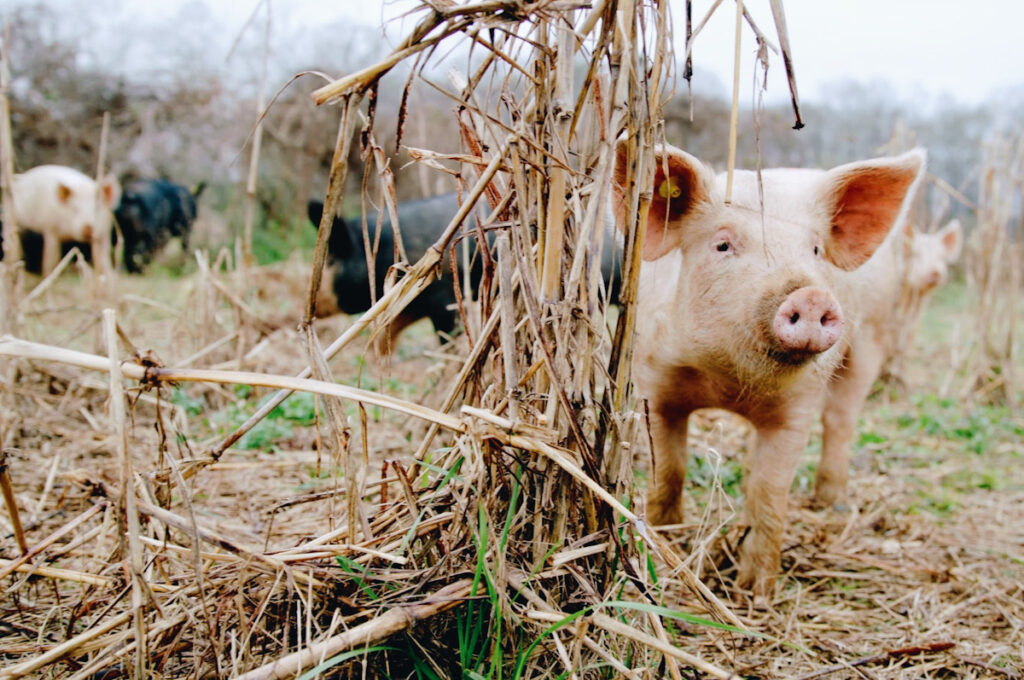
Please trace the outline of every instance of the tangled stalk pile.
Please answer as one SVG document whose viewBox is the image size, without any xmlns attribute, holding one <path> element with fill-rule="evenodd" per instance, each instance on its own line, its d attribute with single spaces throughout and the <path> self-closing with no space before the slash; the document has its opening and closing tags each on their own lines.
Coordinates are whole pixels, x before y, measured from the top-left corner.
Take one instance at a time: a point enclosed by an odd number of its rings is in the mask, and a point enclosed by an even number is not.
<svg viewBox="0 0 1024 680">
<path fill-rule="evenodd" d="M 442 676 L 503 670 L 523 678 L 568 673 L 597 663 L 624 674 L 631 668 L 664 668 L 675 678 L 689 665 L 717 678 L 730 673 L 675 646 L 665 629 L 692 615 L 659 606 L 667 584 L 705 624 L 739 630 L 744 625 L 692 572 L 673 547 L 634 514 L 634 450 L 646 445 L 646 425 L 629 394 L 629 372 L 641 220 L 626 226 L 620 313 L 610 318 L 599 262 L 614 237 L 605 230 L 615 140 L 626 139 L 630 164 L 625 190 L 630 215 L 645 215 L 650 195 L 651 158 L 672 66 L 667 3 L 487 0 L 465 3 L 425 1 L 414 29 L 387 60 L 318 89 L 316 103 L 338 105 L 341 122 L 296 352 L 309 366 L 296 378 L 269 373 L 166 367 L 141 352 L 125 363 L 127 347 L 113 310 L 103 312 L 105 353 L 83 353 L 5 338 L 0 352 L 16 358 L 21 381 L 40 380 L 30 367 L 49 362 L 109 373 L 109 417 L 97 447 L 119 461 L 114 478 L 82 473 L 60 497 L 60 518 L 49 537 L 0 566 L 3 577 L 20 574 L 26 634 L 0 676 L 100 677 L 105 673 L 151 676 L 293 677 L 320 664 Z M 362 111 L 361 145 L 384 209 L 396 216 L 394 181 L 373 129 L 378 82 L 401 63 L 419 78 L 442 50 L 466 49 L 471 67 L 449 93 L 458 109 L 462 149 L 408 149 L 415 160 L 454 176 L 462 207 L 430 251 L 400 278 L 391 277 L 384 297 L 325 348 L 312 321 L 326 256 L 330 219 L 341 200 L 354 123 Z M 445 256 L 480 259 L 481 283 L 463 282 L 459 304 L 468 347 L 437 408 L 336 383 L 328 361 L 367 327 L 380 331 L 437 273 Z M 318 395 L 322 450 L 342 477 L 330 490 L 298 499 L 254 498 L 250 517 L 264 529 L 265 545 L 240 538 L 239 521 L 207 509 L 209 475 L 224 468 L 231 446 L 294 390 Z M 165 404 L 169 386 L 188 382 L 269 387 L 280 390 L 237 431 L 196 451 L 188 441 L 181 411 Z M 249 272 L 220 283 L 202 260 L 196 336 L 208 344 L 190 362 L 225 344 L 209 336 L 211 295 L 226 297 L 236 310 L 232 341 L 242 345 L 255 318 L 242 299 Z M 375 480 L 369 405 L 408 415 L 430 425 Z M 291 504 L 305 507 L 302 528 L 274 525 L 274 512 Z M 51 607 L 34 608 L 43 575 Z M 77 568 L 41 566 L 57 561 Z"/>
</svg>

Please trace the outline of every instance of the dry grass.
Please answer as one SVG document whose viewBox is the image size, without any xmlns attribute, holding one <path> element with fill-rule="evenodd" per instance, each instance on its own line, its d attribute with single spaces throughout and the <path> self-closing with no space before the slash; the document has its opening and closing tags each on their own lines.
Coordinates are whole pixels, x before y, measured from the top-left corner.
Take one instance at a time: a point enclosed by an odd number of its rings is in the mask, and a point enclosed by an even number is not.
<svg viewBox="0 0 1024 680">
<path fill-rule="evenodd" d="M 595 268 L 612 142 L 624 131 L 638 166 L 628 196 L 643 214 L 650 194 L 648 166 L 670 67 L 665 9 L 618 2 L 575 13 L 565 0 L 522 4 L 488 0 L 464 5 L 436 1 L 390 60 L 324 87 L 320 100 L 339 99 L 346 133 L 375 81 L 403 60 L 431 60 L 442 35 L 456 35 L 477 52 L 472 71 L 448 93 L 461 104 L 462 149 L 421 150 L 418 157 L 454 173 L 466 206 L 431 250 L 361 319 L 310 320 L 327 241 L 324 227 L 313 262 L 234 271 L 201 255 L 199 273 L 183 279 L 123 279 L 94 299 L 87 270 L 57 279 L 37 296 L 8 285 L 8 321 L 19 338 L 46 346 L 5 339 L 0 426 L 14 507 L 2 517 L 1 677 L 310 677 L 320 672 L 352 677 L 1020 677 L 1024 616 L 1020 416 L 975 402 L 883 395 L 867 414 L 849 513 L 819 513 L 795 507 L 778 597 L 766 608 L 756 610 L 732 584 L 731 558 L 743 528 L 735 525 L 737 456 L 746 448 L 746 432 L 732 418 L 707 413 L 696 432 L 691 517 L 676 547 L 641 521 L 647 433 L 628 390 L 632 306 L 606 314 Z M 369 338 L 429 277 L 457 234 L 483 237 L 484 230 L 501 232 L 501 260 L 460 304 L 468 332 L 441 351 L 423 326 L 406 335 L 391 361 L 373 359 Z M 393 209 L 393 181 L 374 141 L 371 106 L 362 140 L 380 204 Z M 635 225 L 626 244 L 626 299 L 635 285 Z M 260 408 L 274 393 L 256 385 L 302 390 L 278 409 Z M 324 214 L 340 199 L 345 164 L 335 163 Z M 931 335 L 927 347 L 947 365 L 958 344 Z M 926 375 L 913 396 L 947 390 L 946 376 Z M 585 83 L 573 83 L 567 49 L 590 69 Z M 252 412 L 266 413 L 242 439 L 233 434 Z M 352 135 L 342 134 L 334 158 L 346 159 Z M 492 215 L 478 224 L 470 208 L 479 201 Z M 14 523 L 22 524 L 27 552 L 17 539 Z"/>
<path fill-rule="evenodd" d="M 870 659 L 859 668 L 875 677 L 1012 677 L 1020 673 L 1024 616 L 1024 491 L 1017 472 L 1024 421 L 968 404 L 943 405 L 931 397 L 945 376 L 927 371 L 955 349 L 943 341 L 963 292 L 927 314 L 926 351 L 910 358 L 912 398 L 881 394 L 870 404 L 852 481 L 851 513 L 794 508 L 778 596 L 769 609 L 749 610 L 742 595 L 732 591 L 729 555 L 739 536 L 731 507 L 739 502 L 734 471 L 747 443 L 744 425 L 726 414 L 709 413 L 698 428 L 693 458 L 709 462 L 722 453 L 717 476 L 700 464 L 691 474 L 691 518 L 682 548 L 703 578 L 763 640 L 667 618 L 667 636 L 681 649 L 743 676 L 798 677 L 838 667 L 829 677 L 856 677 L 844 664 Z M 414 464 L 408 453 L 428 428 L 421 420 L 383 411 L 367 414 L 367 504 L 378 508 L 371 527 L 374 539 L 355 547 L 343 540 L 344 484 L 335 476 L 341 466 L 320 448 L 329 431 L 321 424 L 275 434 L 276 451 L 235 449 L 176 484 L 203 459 L 197 451 L 219 440 L 217 418 L 242 401 L 218 385 L 195 384 L 172 389 L 179 404 L 204 404 L 201 418 L 163 401 L 158 414 L 153 391 L 130 390 L 132 424 L 129 431 L 140 501 L 150 671 L 161 676 L 238 673 L 379 620 L 382 612 L 424 601 L 445 586 L 471 588 L 483 522 L 493 542 L 508 519 L 511 537 L 530 516 L 519 504 L 521 516 L 491 517 L 493 505 L 477 503 L 476 492 L 493 475 L 508 476 L 537 462 L 504 456 L 490 462 L 472 451 L 480 441 L 467 437 L 433 451 L 430 466 Z M 47 676 L 86 677 L 101 667 L 127 673 L 135 643 L 117 508 L 121 465 L 107 412 L 108 386 L 101 375 L 53 363 L 19 362 L 19 373 L 6 402 L 8 463 L 33 559 L 5 578 L 3 645 L 9 675 L 66 642 L 109 623 L 114 628 L 65 652 L 43 670 Z M 603 593 L 574 564 L 589 546 L 607 544 L 606 536 L 591 536 L 555 551 L 530 578 L 519 544 L 486 556 L 504 562 L 507 625 L 527 644 L 562 615 L 549 611 L 557 601 L 563 612 L 601 600 L 637 599 L 636 585 L 620 581 Z M 338 377 L 434 407 L 455 373 L 466 341 L 440 353 L 424 322 L 407 333 L 390 368 L 362 362 L 370 340 L 365 334 L 333 361 Z M 392 676 L 414 673 L 405 657 L 409 647 L 436 663 L 441 677 L 452 675 L 464 610 L 435 617 L 389 643 Z M 598 662 L 587 641 L 655 677 L 661 673 L 658 653 L 640 663 L 637 645 L 588 618 L 562 642 L 569 665 Z M 158 317 L 191 299 L 181 294 L 151 303 L 130 302 L 121 309 L 126 335 L 141 344 L 166 343 Z M 261 368 L 282 374 L 301 367 L 298 332 L 284 327 L 267 337 Z M 40 312 L 61 301 L 61 319 L 94 314 L 84 289 L 68 276 L 37 302 Z M 646 583 L 657 602 L 683 612 L 696 604 L 684 585 L 660 567 L 658 584 Z M 154 296 L 195 285 L 193 279 L 143 282 Z M 555 675 L 565 667 L 556 645 L 532 660 Z M 286 263 L 264 273 L 278 285 L 304 273 Z M 20 553 L 4 516 L 5 572 Z M 338 316 L 319 323 L 324 334 L 339 334 L 352 321 Z M 440 487 L 437 478 L 461 455 L 458 477 Z M 647 462 L 642 444 L 634 453 L 641 487 Z M 946 646 L 950 649 L 886 655 L 893 650 Z M 976 437 L 954 431 L 978 420 Z M 152 427 L 161 418 L 169 438 Z M 798 478 L 805 484 L 814 476 L 808 468 Z"/>
</svg>

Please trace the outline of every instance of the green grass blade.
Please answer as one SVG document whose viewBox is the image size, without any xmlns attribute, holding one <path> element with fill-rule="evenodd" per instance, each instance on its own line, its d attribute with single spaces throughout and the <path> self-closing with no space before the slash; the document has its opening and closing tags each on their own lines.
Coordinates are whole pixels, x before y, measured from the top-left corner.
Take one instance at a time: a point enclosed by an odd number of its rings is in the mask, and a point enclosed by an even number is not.
<svg viewBox="0 0 1024 680">
<path fill-rule="evenodd" d="M 321 663 L 299 676 L 298 680 L 310 680 L 319 676 L 319 674 L 347 660 L 358 656 L 380 651 L 399 651 L 395 648 L 386 646 L 376 646 L 348 651 L 330 658 Z"/>
<path fill-rule="evenodd" d="M 589 606 L 569 615 L 548 627 L 535 639 L 519 657 L 513 676 L 514 680 L 519 680 L 525 668 L 525 665 L 533 651 L 545 638 L 560 629 L 572 623 L 593 610 L 594 606 Z"/>
</svg>

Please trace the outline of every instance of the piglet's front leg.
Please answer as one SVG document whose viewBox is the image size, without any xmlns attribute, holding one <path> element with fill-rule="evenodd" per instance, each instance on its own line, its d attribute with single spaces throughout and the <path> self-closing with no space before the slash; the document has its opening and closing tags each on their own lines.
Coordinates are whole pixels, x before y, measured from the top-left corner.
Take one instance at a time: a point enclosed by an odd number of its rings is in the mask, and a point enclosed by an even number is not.
<svg viewBox="0 0 1024 680">
<path fill-rule="evenodd" d="M 654 405 L 650 417 L 650 428 L 652 440 L 652 466 L 647 499 L 646 519 L 653 525 L 680 524 L 683 520 L 683 488 L 686 474 L 687 458 L 687 429 L 688 413 L 674 412 L 670 407 Z"/>
<path fill-rule="evenodd" d="M 750 456 L 745 484 L 745 516 L 749 530 L 740 549 L 737 586 L 752 590 L 756 597 L 770 597 L 780 568 L 781 545 L 788 509 L 789 493 L 799 459 L 808 442 L 811 419 L 809 414 L 802 414 L 800 418 L 787 422 L 781 426 L 757 428 L 758 444 Z"/>
</svg>

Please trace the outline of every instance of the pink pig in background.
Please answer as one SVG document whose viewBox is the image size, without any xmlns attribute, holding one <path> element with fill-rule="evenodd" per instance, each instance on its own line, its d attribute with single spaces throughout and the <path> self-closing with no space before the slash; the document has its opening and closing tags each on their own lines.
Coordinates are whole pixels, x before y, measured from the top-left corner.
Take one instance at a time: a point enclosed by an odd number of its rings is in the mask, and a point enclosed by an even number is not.
<svg viewBox="0 0 1024 680">
<path fill-rule="evenodd" d="M 111 211 L 120 203 L 121 189 L 116 178 L 109 174 L 99 183 L 77 170 L 65 166 L 43 165 L 14 176 L 12 186 L 13 217 L 19 229 L 35 231 L 43 236 L 42 274 L 46 275 L 55 267 L 59 259 L 61 243 L 68 241 L 91 242 L 94 260 L 99 268 L 109 268 L 111 236 Z"/>
<path fill-rule="evenodd" d="M 777 575 L 790 486 L 813 423 L 824 407 L 823 455 L 818 470 L 815 499 L 826 506 L 842 499 L 847 482 L 849 452 L 860 410 L 882 365 L 900 289 L 902 267 L 893 227 L 903 220 L 912 195 L 925 170 L 923 151 L 842 165 L 831 170 L 774 169 L 762 171 L 762 188 L 754 172 L 736 172 L 731 203 L 725 203 L 724 175 L 716 176 L 697 159 L 672 146 L 656 150 L 654 193 L 647 220 L 639 292 L 633 376 L 640 396 L 649 401 L 653 447 L 652 479 L 646 515 L 653 524 L 670 524 L 682 521 L 688 415 L 706 406 L 727 409 L 748 418 L 756 430 L 757 443 L 747 462 L 745 520 L 750 529 L 740 549 L 738 584 L 761 596 L 770 593 Z M 626 149 L 620 142 L 615 172 L 616 222 L 625 226 Z"/>
<path fill-rule="evenodd" d="M 907 273 L 905 279 L 907 288 L 920 295 L 927 295 L 947 280 L 949 267 L 959 259 L 963 243 L 962 229 L 959 220 L 953 219 L 936 232 L 924 232 L 908 227 L 907 234 L 909 241 L 909 257 Z"/>
<path fill-rule="evenodd" d="M 888 362 L 884 372 L 889 379 L 904 385 L 904 354 L 914 348 L 917 327 L 933 292 L 948 279 L 949 269 L 960 257 L 963 244 L 962 228 L 959 221 L 954 218 L 939 230 L 932 232 L 919 231 L 908 222 L 904 230 L 903 243 L 903 274 L 900 297 L 894 314 L 900 323 L 893 323 L 888 351 Z"/>
</svg>

